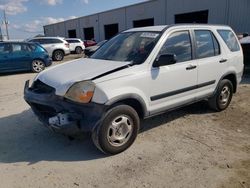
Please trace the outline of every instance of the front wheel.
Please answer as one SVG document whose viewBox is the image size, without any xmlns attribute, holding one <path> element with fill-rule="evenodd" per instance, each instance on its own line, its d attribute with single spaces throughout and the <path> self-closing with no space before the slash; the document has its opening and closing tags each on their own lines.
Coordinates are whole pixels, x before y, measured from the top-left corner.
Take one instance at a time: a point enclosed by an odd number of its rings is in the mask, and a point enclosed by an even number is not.
<svg viewBox="0 0 250 188">
<path fill-rule="evenodd" d="M 94 131 L 92 137 L 93 141 L 98 148 L 103 152 L 107 154 L 117 154 L 124 151 L 125 150 L 131 146 L 135 140 L 137 136 L 140 124 L 140 122 L 139 117 L 137 113 L 132 107 L 125 105 L 120 105 L 115 107 L 108 111 L 103 120 L 100 126 L 97 130 L 98 131 Z"/>
<path fill-rule="evenodd" d="M 32 72 L 38 73 L 44 70 L 45 68 L 45 63 L 43 61 L 39 60 L 33 60 L 32 63 L 32 67 L 31 65 Z"/>
<path fill-rule="evenodd" d="M 226 79 L 224 79 L 219 83 L 218 88 L 214 96 L 208 101 L 209 103 L 210 108 L 211 108 L 216 111 L 222 111 L 226 109 L 229 105 L 231 101 L 233 94 L 233 86 L 231 81 Z"/>
</svg>

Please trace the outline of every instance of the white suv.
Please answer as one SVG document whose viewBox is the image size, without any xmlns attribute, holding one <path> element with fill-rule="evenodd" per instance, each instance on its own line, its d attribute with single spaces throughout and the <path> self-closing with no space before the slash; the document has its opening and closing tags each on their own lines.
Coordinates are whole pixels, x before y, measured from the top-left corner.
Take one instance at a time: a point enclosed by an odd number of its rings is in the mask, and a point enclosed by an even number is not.
<svg viewBox="0 0 250 188">
<path fill-rule="evenodd" d="M 76 54 L 80 54 L 84 51 L 85 47 L 84 43 L 81 39 L 75 38 L 68 38 L 64 39 L 69 43 L 70 50 L 71 52 L 75 52 Z"/>
<path fill-rule="evenodd" d="M 243 56 L 241 48 L 235 34 L 229 26 L 198 25 L 169 25 L 130 29 L 119 34 L 104 44 L 91 58 L 77 60 L 51 68 L 38 74 L 30 88 L 28 80 L 25 85 L 24 97 L 40 120 L 49 128 L 68 134 L 73 134 L 87 131 L 92 133 L 92 138 L 96 146 L 105 153 L 116 154 L 128 148 L 135 141 L 140 125 L 140 119 L 146 118 L 202 100 L 207 100 L 211 108 L 217 111 L 226 110 L 242 78 L 243 66 Z"/>
<path fill-rule="evenodd" d="M 36 38 L 29 40 L 29 42 L 33 42 L 41 44 L 42 47 L 45 48 L 54 61 L 61 61 L 63 60 L 65 55 L 69 55 L 70 54 L 69 43 L 62 38 L 60 37 L 36 37 Z"/>
</svg>

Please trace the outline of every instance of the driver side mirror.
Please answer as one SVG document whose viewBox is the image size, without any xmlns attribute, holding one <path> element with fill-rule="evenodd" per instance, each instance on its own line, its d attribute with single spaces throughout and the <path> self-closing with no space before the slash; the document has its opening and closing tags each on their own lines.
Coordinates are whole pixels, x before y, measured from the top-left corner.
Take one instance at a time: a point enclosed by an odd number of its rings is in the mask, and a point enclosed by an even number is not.
<svg viewBox="0 0 250 188">
<path fill-rule="evenodd" d="M 153 65 L 153 67 L 159 67 L 169 65 L 175 64 L 177 62 L 177 58 L 175 54 L 163 54 L 159 56 L 155 61 Z"/>
</svg>

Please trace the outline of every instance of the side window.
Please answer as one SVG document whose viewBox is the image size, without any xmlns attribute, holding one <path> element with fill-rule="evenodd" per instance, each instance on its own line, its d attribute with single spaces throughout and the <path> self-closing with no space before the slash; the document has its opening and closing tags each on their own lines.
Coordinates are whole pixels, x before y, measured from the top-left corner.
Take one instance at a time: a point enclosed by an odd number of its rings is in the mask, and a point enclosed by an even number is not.
<svg viewBox="0 0 250 188">
<path fill-rule="evenodd" d="M 0 43 L 0 54 L 6 54 L 10 53 L 10 45 L 5 43 Z"/>
<path fill-rule="evenodd" d="M 63 43 L 61 40 L 57 39 L 50 39 L 50 43 L 54 44 Z"/>
<path fill-rule="evenodd" d="M 22 48 L 22 51 L 27 52 L 31 52 L 32 50 L 29 45 L 25 44 L 20 45 L 22 46 L 21 50 Z"/>
<path fill-rule="evenodd" d="M 14 53 L 18 53 L 22 51 L 22 47 L 21 44 L 12 44 L 12 52 Z"/>
<path fill-rule="evenodd" d="M 196 54 L 197 58 L 203 58 L 215 56 L 220 54 L 220 48 L 217 40 L 211 32 L 212 31 L 202 30 L 195 30 L 196 48 Z"/>
<path fill-rule="evenodd" d="M 177 62 L 181 62 L 188 61 L 192 59 L 192 52 L 191 41 L 189 31 L 179 31 L 170 35 L 163 46 L 161 50 L 159 55 L 166 54 L 175 54 L 177 58 Z"/>
<path fill-rule="evenodd" d="M 28 46 L 30 50 L 31 51 L 35 51 L 36 47 L 36 45 L 30 44 Z"/>
<path fill-rule="evenodd" d="M 40 40 L 38 39 L 33 39 L 31 40 L 30 41 L 30 42 L 39 43 L 40 43 Z"/>
<path fill-rule="evenodd" d="M 228 47 L 232 52 L 239 51 L 240 49 L 239 43 L 238 42 L 233 32 L 229 30 L 217 30 L 220 35 Z"/>
</svg>

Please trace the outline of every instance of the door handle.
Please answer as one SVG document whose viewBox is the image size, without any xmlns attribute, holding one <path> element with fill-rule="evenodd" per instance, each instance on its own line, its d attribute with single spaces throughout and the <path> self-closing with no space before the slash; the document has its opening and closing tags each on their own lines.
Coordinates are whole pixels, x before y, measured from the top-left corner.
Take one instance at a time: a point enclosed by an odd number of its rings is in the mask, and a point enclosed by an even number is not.
<svg viewBox="0 0 250 188">
<path fill-rule="evenodd" d="M 192 70 L 197 68 L 197 66 L 195 65 L 188 65 L 190 66 L 186 67 L 186 70 Z"/>
<path fill-rule="evenodd" d="M 227 62 L 227 59 L 222 59 L 218 62 L 220 63 L 224 63 Z"/>
</svg>

